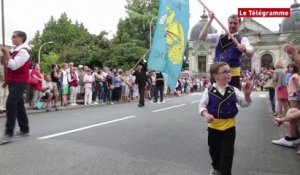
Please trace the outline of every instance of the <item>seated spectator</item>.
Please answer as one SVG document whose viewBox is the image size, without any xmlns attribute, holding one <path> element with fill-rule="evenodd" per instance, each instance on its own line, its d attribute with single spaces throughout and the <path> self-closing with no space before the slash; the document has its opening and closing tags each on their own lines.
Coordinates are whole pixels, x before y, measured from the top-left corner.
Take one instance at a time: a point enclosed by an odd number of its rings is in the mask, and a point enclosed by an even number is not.
<svg viewBox="0 0 300 175">
<path fill-rule="evenodd" d="M 50 111 L 51 105 L 55 98 L 54 95 L 54 88 L 51 81 L 50 75 L 45 75 L 44 78 L 42 91 L 45 95 L 41 98 L 44 100 L 46 100 L 46 106 L 45 108 L 47 112 Z"/>
<path fill-rule="evenodd" d="M 295 108 L 291 108 L 287 113 L 287 115 L 281 118 L 275 118 L 274 121 L 274 125 L 276 126 L 280 126 L 284 121 L 285 131 L 285 137 L 278 140 L 273 140 L 272 143 L 284 146 L 293 147 L 300 143 L 300 140 L 299 135 L 300 137 L 299 130 L 297 124 L 300 120 L 300 110 L 299 110 Z M 299 67 L 300 67 L 300 50 L 295 47 L 294 45 L 290 44 L 286 44 L 284 48 L 284 50 L 289 56 L 292 61 Z M 300 147 L 298 147 L 297 154 L 300 155 Z"/>
<path fill-rule="evenodd" d="M 284 123 L 285 129 L 285 137 L 278 140 L 272 140 L 272 143 L 283 146 L 291 147 L 295 147 L 296 145 L 300 144 L 300 138 L 299 131 L 297 126 L 297 122 L 300 121 L 300 110 L 296 109 L 297 108 L 293 108 L 288 111 L 286 116 L 279 118 L 280 117 L 276 117 L 274 120 L 274 125 L 279 127 L 282 123 Z M 300 154 L 300 152 L 298 149 L 297 154 Z"/>
</svg>

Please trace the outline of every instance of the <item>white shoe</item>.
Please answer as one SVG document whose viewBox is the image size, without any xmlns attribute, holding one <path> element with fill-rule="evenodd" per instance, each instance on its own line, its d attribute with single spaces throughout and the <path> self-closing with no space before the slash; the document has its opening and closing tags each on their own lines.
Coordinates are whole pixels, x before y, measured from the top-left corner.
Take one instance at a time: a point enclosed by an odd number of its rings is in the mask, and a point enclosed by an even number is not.
<svg viewBox="0 0 300 175">
<path fill-rule="evenodd" d="M 294 142 L 292 141 L 288 141 L 284 138 L 283 138 L 276 140 L 272 140 L 272 143 L 278 145 L 289 147 L 295 147 Z"/>
<path fill-rule="evenodd" d="M 300 138 L 297 139 L 293 141 L 294 145 L 296 145 L 300 144 Z"/>
<path fill-rule="evenodd" d="M 12 141 L 12 136 L 4 135 L 0 138 L 0 145 L 8 143 Z"/>
<path fill-rule="evenodd" d="M 211 175 L 220 175 L 220 172 L 217 170 L 213 169 L 208 173 Z"/>
</svg>

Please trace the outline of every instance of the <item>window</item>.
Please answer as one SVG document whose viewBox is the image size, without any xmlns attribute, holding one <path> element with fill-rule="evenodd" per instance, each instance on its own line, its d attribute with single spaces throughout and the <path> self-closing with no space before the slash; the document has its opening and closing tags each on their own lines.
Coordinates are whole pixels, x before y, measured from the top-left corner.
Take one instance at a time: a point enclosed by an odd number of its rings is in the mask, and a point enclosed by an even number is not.
<svg viewBox="0 0 300 175">
<path fill-rule="evenodd" d="M 271 55 L 269 54 L 265 54 L 262 56 L 261 63 L 261 67 L 266 67 L 264 68 L 269 67 L 273 65 L 273 59 Z"/>
<path fill-rule="evenodd" d="M 201 72 L 206 72 L 206 56 L 198 56 L 198 71 Z"/>
</svg>

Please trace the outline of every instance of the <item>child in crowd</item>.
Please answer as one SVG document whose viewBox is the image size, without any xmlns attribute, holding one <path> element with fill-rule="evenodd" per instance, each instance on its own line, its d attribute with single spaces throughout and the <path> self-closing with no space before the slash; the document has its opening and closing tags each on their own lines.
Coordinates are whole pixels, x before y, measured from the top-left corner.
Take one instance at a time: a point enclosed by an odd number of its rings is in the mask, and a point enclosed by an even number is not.
<svg viewBox="0 0 300 175">
<path fill-rule="evenodd" d="M 202 95 L 202 98 L 199 105 L 199 113 L 203 116 L 205 120 L 208 124 L 208 140 L 209 152 L 212 160 L 212 164 L 213 168 L 210 172 L 211 175 L 216 175 L 220 174 L 225 175 L 231 175 L 232 164 L 233 160 L 234 150 L 235 134 L 236 136 L 235 125 L 235 117 L 238 112 L 237 103 L 242 107 L 250 106 L 251 102 L 250 93 L 251 95 L 251 86 L 249 82 L 246 82 L 243 88 L 244 94 L 238 89 L 228 84 L 231 79 L 231 74 L 230 67 L 227 63 L 221 62 L 217 62 L 212 65 L 210 69 L 211 82 L 214 83 L 207 88 L 206 88 Z"/>
</svg>

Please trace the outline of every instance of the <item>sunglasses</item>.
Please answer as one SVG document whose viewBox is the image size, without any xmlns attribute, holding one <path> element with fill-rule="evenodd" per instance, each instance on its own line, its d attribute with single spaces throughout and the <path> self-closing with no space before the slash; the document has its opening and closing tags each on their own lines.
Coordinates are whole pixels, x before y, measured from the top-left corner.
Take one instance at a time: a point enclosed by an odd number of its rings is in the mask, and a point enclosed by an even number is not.
<svg viewBox="0 0 300 175">
<path fill-rule="evenodd" d="M 14 38 L 19 37 L 17 35 L 13 35 L 12 38 Z"/>
</svg>

